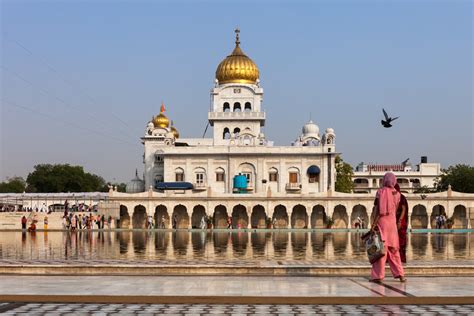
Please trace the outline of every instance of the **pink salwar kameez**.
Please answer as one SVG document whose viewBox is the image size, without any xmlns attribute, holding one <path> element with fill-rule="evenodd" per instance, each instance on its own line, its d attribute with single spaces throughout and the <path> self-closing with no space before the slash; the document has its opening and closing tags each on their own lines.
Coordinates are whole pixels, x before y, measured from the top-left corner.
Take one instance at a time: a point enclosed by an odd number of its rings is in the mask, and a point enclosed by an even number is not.
<svg viewBox="0 0 474 316">
<path fill-rule="evenodd" d="M 384 175 L 384 187 L 378 190 L 377 195 L 378 205 L 378 217 L 377 226 L 379 230 L 385 246 L 386 254 L 372 265 L 371 274 L 371 280 L 382 280 L 385 276 L 385 265 L 388 260 L 391 271 L 394 277 L 403 279 L 404 275 L 404 272 L 399 252 L 399 240 L 396 219 L 396 213 L 400 199 L 400 194 L 394 188 L 396 181 L 395 175 L 389 172 Z"/>
</svg>

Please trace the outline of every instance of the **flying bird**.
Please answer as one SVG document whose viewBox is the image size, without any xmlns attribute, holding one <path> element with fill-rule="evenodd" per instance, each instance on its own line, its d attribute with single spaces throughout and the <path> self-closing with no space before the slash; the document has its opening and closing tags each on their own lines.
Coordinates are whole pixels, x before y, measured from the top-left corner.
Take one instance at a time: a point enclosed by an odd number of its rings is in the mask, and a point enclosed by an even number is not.
<svg viewBox="0 0 474 316">
<path fill-rule="evenodd" d="M 392 118 L 388 116 L 388 115 L 384 109 L 383 110 L 382 108 L 385 119 L 386 120 L 381 120 L 381 125 L 382 123 L 383 127 L 388 128 L 392 127 L 391 122 L 399 118 L 399 117 Z"/>
</svg>

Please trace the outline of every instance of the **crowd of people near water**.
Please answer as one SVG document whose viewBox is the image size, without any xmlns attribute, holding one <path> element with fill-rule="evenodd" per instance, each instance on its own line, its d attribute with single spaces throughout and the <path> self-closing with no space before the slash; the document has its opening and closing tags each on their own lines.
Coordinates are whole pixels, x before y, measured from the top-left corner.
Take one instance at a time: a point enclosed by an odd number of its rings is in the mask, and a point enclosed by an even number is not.
<svg viewBox="0 0 474 316">
<path fill-rule="evenodd" d="M 85 214 L 79 214 L 65 211 L 63 218 L 63 229 L 73 231 L 87 229 L 105 229 L 107 226 L 107 229 L 111 229 L 112 223 L 112 216 L 107 216 L 103 214 L 98 214 L 94 215 L 93 213 Z"/>
</svg>

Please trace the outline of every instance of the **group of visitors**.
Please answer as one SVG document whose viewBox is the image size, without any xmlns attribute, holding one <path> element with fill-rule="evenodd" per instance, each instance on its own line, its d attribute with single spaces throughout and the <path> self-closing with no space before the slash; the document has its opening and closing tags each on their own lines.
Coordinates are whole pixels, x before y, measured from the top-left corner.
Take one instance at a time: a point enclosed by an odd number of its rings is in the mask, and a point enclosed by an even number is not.
<svg viewBox="0 0 474 316">
<path fill-rule="evenodd" d="M 31 232 L 35 232 L 37 228 L 36 225 L 36 224 L 38 221 L 37 216 L 35 215 L 29 220 L 28 219 L 24 214 L 21 219 L 21 226 L 23 231 L 27 230 L 27 231 Z M 45 227 L 44 225 L 44 230 L 47 230 L 48 228 L 48 219 L 47 215 L 45 215 L 44 219 Z M 29 221 L 30 221 L 30 224 L 27 228 L 28 222 Z"/>
<path fill-rule="evenodd" d="M 107 225 L 107 229 L 111 229 L 112 220 L 112 216 L 100 215 L 102 214 L 95 215 L 91 213 L 89 214 L 74 214 L 70 212 L 65 211 L 63 218 L 63 228 L 69 230 L 74 231 L 78 230 L 86 229 L 90 230 L 95 228 L 100 229 L 105 229 L 105 225 Z"/>
<path fill-rule="evenodd" d="M 383 187 L 377 191 L 375 202 L 375 213 L 374 220 L 371 226 L 371 230 L 378 230 L 384 243 L 384 255 L 379 259 L 372 263 L 371 278 L 371 282 L 379 282 L 383 280 L 385 275 L 385 265 L 388 260 L 393 276 L 402 282 L 406 282 L 402 262 L 406 262 L 406 249 L 407 217 L 408 204 L 397 183 L 395 175 L 391 172 L 387 172 L 383 179 Z"/>
<path fill-rule="evenodd" d="M 437 215 L 435 218 L 436 229 L 441 229 L 446 228 L 446 225 L 447 219 L 444 213 Z"/>
</svg>

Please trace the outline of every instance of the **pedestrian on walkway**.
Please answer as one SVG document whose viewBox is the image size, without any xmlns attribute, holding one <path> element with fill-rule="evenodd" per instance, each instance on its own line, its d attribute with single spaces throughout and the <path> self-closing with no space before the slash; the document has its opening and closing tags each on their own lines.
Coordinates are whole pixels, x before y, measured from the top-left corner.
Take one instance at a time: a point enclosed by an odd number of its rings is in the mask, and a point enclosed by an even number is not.
<svg viewBox="0 0 474 316">
<path fill-rule="evenodd" d="M 105 221 L 105 215 L 102 215 L 100 219 L 101 224 L 100 225 L 101 229 L 104 229 L 105 225 L 104 227 Z"/>
<path fill-rule="evenodd" d="M 26 216 L 23 216 L 21 219 L 22 230 L 26 230 L 27 226 L 26 228 L 27 224 L 27 220 Z"/>
<path fill-rule="evenodd" d="M 78 217 L 78 222 L 79 230 L 82 230 L 82 226 L 83 222 L 82 220 L 82 216 L 80 213 Z"/>
<path fill-rule="evenodd" d="M 45 231 L 48 230 L 48 217 L 46 214 L 44 217 L 44 229 Z"/>
<path fill-rule="evenodd" d="M 407 231 L 408 223 L 407 225 L 408 203 L 406 198 L 401 192 L 400 187 L 398 183 L 395 186 L 395 188 L 400 195 L 400 202 L 397 211 L 396 215 L 398 235 L 399 239 L 399 249 L 401 260 L 401 262 L 406 263 L 406 255 L 407 235 Z"/>
<path fill-rule="evenodd" d="M 394 187 L 397 182 L 395 175 L 391 172 L 387 172 L 383 179 L 383 187 L 378 190 L 376 195 L 375 212 L 375 218 L 371 229 L 378 229 L 382 240 L 384 241 L 385 255 L 372 264 L 371 275 L 371 281 L 375 282 L 379 282 L 384 279 L 385 273 L 385 264 L 387 260 L 390 266 L 394 278 L 398 278 L 401 282 L 405 282 L 404 272 L 400 257 L 398 231 L 397 229 L 396 214 L 400 200 L 400 195 Z"/>
<path fill-rule="evenodd" d="M 173 221 L 172 225 L 173 229 L 176 229 L 177 227 L 177 217 L 176 213 L 173 217 Z"/>
</svg>

